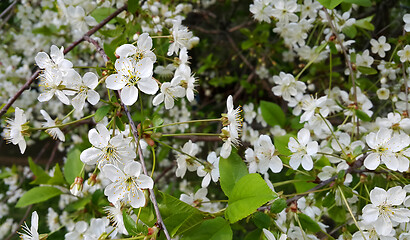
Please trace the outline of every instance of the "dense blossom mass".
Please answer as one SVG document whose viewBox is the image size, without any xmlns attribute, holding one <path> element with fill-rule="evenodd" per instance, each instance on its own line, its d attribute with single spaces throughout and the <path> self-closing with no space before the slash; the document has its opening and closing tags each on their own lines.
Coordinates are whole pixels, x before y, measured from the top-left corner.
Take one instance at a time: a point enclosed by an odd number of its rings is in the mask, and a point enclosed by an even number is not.
<svg viewBox="0 0 410 240">
<path fill-rule="evenodd" d="M 101 1 L 35 0 L 5 1 L 0 4 L 0 38 L 3 43 L 0 66 L 1 134 L 8 146 L 0 143 L 0 162 L 21 153 L 28 166 L 0 166 L 0 239 L 11 239 L 17 231 L 22 239 L 250 239 L 351 239 L 410 239 L 410 183 L 409 179 L 410 151 L 410 15 L 407 7 L 392 1 L 356 0 L 331 1 L 325 0 L 254 0 L 250 3 L 239 1 L 139 1 L 111 0 Z M 31 220 L 18 231 L 18 223 L 24 215 L 20 208 L 28 207 L 26 216 L 32 210 Z M 382 10 L 390 13 L 381 17 Z"/>
</svg>

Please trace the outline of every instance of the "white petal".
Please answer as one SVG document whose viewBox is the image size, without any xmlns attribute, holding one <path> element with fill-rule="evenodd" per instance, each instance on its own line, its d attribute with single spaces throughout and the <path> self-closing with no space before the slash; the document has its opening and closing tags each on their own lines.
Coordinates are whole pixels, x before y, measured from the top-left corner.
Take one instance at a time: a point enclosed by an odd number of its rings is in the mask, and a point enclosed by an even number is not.
<svg viewBox="0 0 410 240">
<path fill-rule="evenodd" d="M 90 104 L 94 105 L 98 103 L 100 99 L 100 95 L 94 90 L 90 90 L 88 91 L 87 92 L 87 100 Z"/>
<path fill-rule="evenodd" d="M 137 82 L 138 88 L 143 92 L 147 94 L 153 95 L 157 92 L 159 88 L 157 82 L 151 77 L 146 77 L 148 78 L 143 78 Z"/>
<path fill-rule="evenodd" d="M 121 99 L 124 104 L 129 106 L 134 104 L 138 99 L 138 89 L 134 86 L 126 86 L 122 89 L 121 94 Z"/>
<path fill-rule="evenodd" d="M 105 82 L 106 82 L 106 87 L 113 90 L 118 90 L 123 88 L 126 84 L 127 83 L 125 78 L 119 74 L 113 74 L 109 76 L 108 76 Z"/>
<path fill-rule="evenodd" d="M 98 78 L 95 74 L 91 72 L 86 72 L 88 73 L 85 73 L 82 79 L 85 85 L 91 89 L 95 89 L 95 88 L 98 84 Z"/>
</svg>

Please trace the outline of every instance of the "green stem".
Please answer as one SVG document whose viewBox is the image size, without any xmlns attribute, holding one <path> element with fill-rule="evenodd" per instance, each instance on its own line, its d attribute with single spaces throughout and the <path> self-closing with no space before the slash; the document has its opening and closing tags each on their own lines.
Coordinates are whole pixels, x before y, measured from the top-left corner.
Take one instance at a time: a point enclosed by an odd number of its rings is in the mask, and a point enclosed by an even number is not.
<svg viewBox="0 0 410 240">
<path fill-rule="evenodd" d="M 307 239 L 306 234 L 303 229 L 297 214 L 295 213 L 294 212 L 294 216 L 299 226 L 302 233 L 303 239 L 305 240 Z"/>
<path fill-rule="evenodd" d="M 75 110 L 76 109 L 72 109 L 66 116 L 61 119 L 61 121 L 63 121 L 72 114 Z"/>
<path fill-rule="evenodd" d="M 282 165 L 297 172 L 307 176 L 311 176 L 309 174 L 297 169 L 293 169 L 293 168 L 286 164 L 284 164 Z"/>
<path fill-rule="evenodd" d="M 220 134 L 214 133 L 175 133 L 173 134 L 163 134 L 162 137 L 181 136 L 220 136 Z"/>
<path fill-rule="evenodd" d="M 275 187 L 276 187 L 292 183 L 301 182 L 306 182 L 306 180 L 302 180 L 294 179 L 295 180 L 290 180 L 274 183 L 271 184 Z"/>
<path fill-rule="evenodd" d="M 155 169 L 156 159 L 155 151 L 154 147 L 151 147 L 152 152 L 153 156 L 153 164 L 152 171 L 150 176 L 152 179 L 153 175 Z"/>
<path fill-rule="evenodd" d="M 194 123 L 201 122 L 206 122 L 221 121 L 221 118 L 217 118 L 219 119 L 204 119 L 194 120 L 179 122 L 167 124 L 162 125 L 154 127 L 152 127 L 144 129 L 145 131 L 147 130 L 151 130 L 164 127 L 172 126 L 182 124 Z"/>
<path fill-rule="evenodd" d="M 349 205 L 341 188 L 340 187 L 339 185 L 338 188 L 341 194 L 343 200 L 346 206 L 347 207 L 350 214 L 353 219 L 354 222 L 356 226 L 359 230 L 360 231 L 363 238 L 363 239 L 367 239 L 366 238 L 363 232 L 359 226 L 357 221 Z"/>
<path fill-rule="evenodd" d="M 346 156 L 347 156 L 339 141 L 335 135 L 333 130 L 328 123 L 321 113 L 319 111 L 319 114 L 322 119 L 325 123 L 329 129 L 331 131 L 332 135 L 336 141 L 341 150 L 345 157 Z"/>
<path fill-rule="evenodd" d="M 53 128 L 59 128 L 67 126 L 72 124 L 77 123 L 90 118 L 94 116 L 96 114 L 91 114 L 93 115 L 90 115 L 86 117 L 80 119 L 67 123 L 53 126 L 47 127 L 36 128 L 32 128 L 29 130 L 34 131 L 41 130 L 45 130 Z"/>
<path fill-rule="evenodd" d="M 315 60 L 319 57 L 320 53 L 319 51 L 314 58 L 309 61 L 307 65 L 305 65 L 305 66 L 298 74 L 295 78 L 295 80 L 298 80 L 299 78 L 302 74 L 310 65 L 314 63 Z M 325 46 L 321 49 L 323 50 L 326 46 Z M 328 44 L 327 42 L 326 45 Z"/>
<path fill-rule="evenodd" d="M 206 166 L 205 163 L 204 163 L 198 159 L 198 158 L 191 155 L 182 151 L 182 150 L 175 148 L 157 139 L 155 139 L 153 138 L 154 141 L 159 143 L 160 144 L 161 144 L 171 149 L 181 153 L 182 154 L 183 154 L 193 159 L 199 163 L 204 166 Z"/>
</svg>

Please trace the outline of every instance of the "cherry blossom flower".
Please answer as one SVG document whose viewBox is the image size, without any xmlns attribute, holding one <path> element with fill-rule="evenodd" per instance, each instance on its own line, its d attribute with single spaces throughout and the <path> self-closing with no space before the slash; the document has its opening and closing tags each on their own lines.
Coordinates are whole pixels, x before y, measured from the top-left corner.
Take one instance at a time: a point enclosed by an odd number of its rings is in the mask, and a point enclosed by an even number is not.
<svg viewBox="0 0 410 240">
<path fill-rule="evenodd" d="M 153 180 L 148 176 L 141 174 L 141 164 L 135 161 L 131 161 L 126 164 L 124 171 L 120 169 L 116 166 L 111 164 L 106 164 L 102 169 L 103 174 L 109 179 L 112 183 L 105 188 L 104 193 L 108 198 L 109 201 L 114 204 L 119 201 L 129 204 L 134 208 L 139 208 L 145 206 L 146 199 L 142 189 L 152 189 L 154 184 Z"/>
<path fill-rule="evenodd" d="M 63 142 L 65 141 L 65 136 L 63 132 L 58 128 L 49 128 L 45 130 L 53 139 L 58 139 Z M 45 118 L 46 122 L 42 124 L 44 128 L 45 127 L 52 127 L 56 125 L 55 120 L 53 120 L 45 110 L 40 110 L 40 112 L 43 116 Z"/>
<path fill-rule="evenodd" d="M 92 165 L 97 163 L 101 168 L 104 164 L 108 163 L 116 165 L 118 167 L 123 168 L 127 162 L 132 161 L 136 156 L 135 150 L 131 142 L 132 138 L 129 137 L 125 138 L 122 134 L 118 134 L 111 138 L 111 135 L 107 129 L 103 124 L 97 124 L 95 128 L 90 130 L 88 134 L 89 141 L 94 146 L 87 149 L 82 152 L 80 156 L 81 161 L 88 165 Z"/>
<path fill-rule="evenodd" d="M 139 61 L 145 58 L 150 58 L 152 62 L 156 62 L 156 55 L 151 51 L 152 47 L 152 39 L 149 35 L 148 33 L 144 33 L 137 37 L 138 38 L 137 42 L 137 46 L 135 46 L 131 44 L 124 44 L 117 48 L 115 52 L 115 54 L 119 56 L 121 58 L 129 58 L 134 60 L 138 62 Z"/>
<path fill-rule="evenodd" d="M 189 195 L 185 194 L 181 194 L 180 199 L 182 201 L 192 206 L 197 208 L 202 211 L 206 211 L 205 212 L 209 211 L 211 204 L 206 196 L 208 192 L 207 188 L 200 188 L 195 194 L 191 193 Z"/>
<path fill-rule="evenodd" d="M 192 172 L 192 171 L 196 171 L 197 169 L 200 165 L 196 160 L 191 157 L 193 157 L 199 152 L 199 148 L 198 145 L 189 140 L 188 142 L 184 144 L 183 148 L 181 150 L 183 153 L 177 153 L 177 157 L 176 162 L 177 160 L 177 165 L 176 176 L 179 177 L 183 178 L 185 174 L 187 169 Z"/>
<path fill-rule="evenodd" d="M 117 229 L 119 233 L 123 234 L 128 235 L 128 231 L 126 229 L 124 224 L 122 207 L 124 206 L 121 202 L 117 202 L 110 206 L 104 207 L 105 212 L 106 212 L 109 219 L 113 222 L 113 226 Z"/>
<path fill-rule="evenodd" d="M 73 32 L 75 36 L 79 36 L 83 34 L 88 31 L 89 27 L 90 26 L 94 26 L 98 24 L 96 20 L 91 16 L 86 16 L 85 10 L 80 6 L 72 7 L 74 6 L 69 6 L 67 9 L 67 18 L 73 28 Z"/>
<path fill-rule="evenodd" d="M 410 138 L 405 134 L 399 134 L 393 135 L 393 131 L 389 129 L 385 128 L 381 128 L 377 133 L 371 132 L 366 136 L 366 142 L 367 144 L 373 152 L 366 157 L 364 161 L 364 166 L 368 169 L 373 170 L 377 168 L 382 161 L 386 166 L 388 168 L 395 171 L 399 168 L 399 162 L 395 154 L 400 151 L 404 148 L 408 146 L 410 142 Z"/>
<path fill-rule="evenodd" d="M 400 61 L 403 62 L 410 61 L 410 45 L 406 45 L 403 50 L 398 51 L 397 54 L 400 58 Z"/>
<path fill-rule="evenodd" d="M 293 12 L 296 12 L 298 8 L 298 4 L 297 4 L 296 0 L 277 0 L 279 1 L 274 1 L 274 3 L 273 16 L 279 20 L 281 22 L 285 23 L 298 21 L 298 16 Z"/>
<path fill-rule="evenodd" d="M 133 105 L 138 99 L 138 90 L 151 95 L 155 94 L 158 90 L 158 85 L 154 79 L 152 78 L 153 64 L 152 60 L 149 58 L 145 58 L 135 63 L 127 58 L 116 59 L 115 66 L 116 71 L 117 69 L 117 74 L 113 74 L 107 77 L 106 82 L 107 88 L 115 90 L 119 90 L 122 89 L 120 94 L 122 102 L 126 105 Z"/>
<path fill-rule="evenodd" d="M 18 145 L 21 153 L 22 155 L 25 151 L 26 147 L 26 142 L 24 138 L 24 136 L 28 136 L 28 133 L 25 131 L 29 129 L 28 128 L 27 124 L 26 126 L 27 120 L 26 116 L 23 110 L 17 107 L 15 109 L 15 120 L 9 119 L 6 120 L 7 124 L 8 124 L 5 129 L 5 138 L 7 142 L 10 142 L 15 145 Z"/>
<path fill-rule="evenodd" d="M 268 168 L 270 168 L 272 172 L 277 173 L 281 171 L 283 167 L 282 161 L 281 160 L 277 155 L 275 151 L 275 147 L 272 142 L 270 137 L 266 135 L 261 135 L 255 145 L 255 154 L 257 158 L 259 161 L 259 168 L 261 171 L 261 173 L 266 173 Z"/>
<path fill-rule="evenodd" d="M 44 92 L 39 95 L 37 99 L 41 102 L 49 101 L 55 94 L 63 104 L 68 105 L 71 103 L 67 95 L 71 95 L 75 94 L 74 86 L 72 86 L 73 81 L 66 81 L 69 79 L 74 79 L 76 74 L 79 74 L 75 70 L 71 69 L 63 79 L 62 72 L 54 70 L 47 71 L 43 72 L 40 76 L 41 82 L 40 86 L 44 88 Z M 65 90 L 63 89 L 68 88 L 72 90 Z"/>
<path fill-rule="evenodd" d="M 269 18 L 273 17 L 273 13 L 274 13 L 272 6 L 270 6 L 271 1 L 269 0 L 255 0 L 253 4 L 250 4 L 250 8 L 249 9 L 252 14 L 253 12 L 253 17 L 260 22 L 265 21 L 268 23 L 271 23 L 271 19 Z"/>
<path fill-rule="evenodd" d="M 394 207 L 402 204 L 406 196 L 406 191 L 399 186 L 395 186 L 397 187 L 390 188 L 387 192 L 383 189 L 376 187 L 370 192 L 370 196 L 371 204 L 367 204 L 362 210 L 363 214 L 362 216 L 365 222 L 370 223 L 374 226 L 377 233 L 381 235 L 388 235 L 391 231 L 393 226 L 392 221 L 400 223 L 403 222 L 409 222 L 410 214 L 410 209 L 404 208 Z"/>
<path fill-rule="evenodd" d="M 304 128 L 299 131 L 297 135 L 297 139 L 291 137 L 288 144 L 289 150 L 293 153 L 290 158 L 289 164 L 293 169 L 297 169 L 301 163 L 304 169 L 310 171 L 313 167 L 313 163 L 312 156 L 318 152 L 318 143 L 315 141 L 311 141 L 310 136 L 310 131 Z"/>
<path fill-rule="evenodd" d="M 19 232 L 21 239 L 26 240 L 39 240 L 40 238 L 39 234 L 38 233 L 38 219 L 39 221 L 38 215 L 36 211 L 35 210 L 32 214 L 31 221 L 31 225 L 30 229 L 26 223 L 25 223 L 22 228 L 24 232 Z"/>
<path fill-rule="evenodd" d="M 208 155 L 207 160 L 207 164 L 206 162 L 205 165 L 198 166 L 197 173 L 199 177 L 204 177 L 201 184 L 201 187 L 204 188 L 208 187 L 210 183 L 211 179 L 216 183 L 218 180 L 220 176 L 219 169 L 219 157 L 217 157 L 215 152 L 212 152 Z"/>
<path fill-rule="evenodd" d="M 176 78 L 175 78 L 170 81 L 172 82 L 165 82 L 161 84 L 161 91 L 158 95 L 154 97 L 153 102 L 153 106 L 157 106 L 163 102 L 165 102 L 165 107 L 166 109 L 170 109 L 174 107 L 174 98 L 179 97 L 177 98 L 181 98 L 185 96 L 185 89 L 179 85 L 180 81 Z"/>
<path fill-rule="evenodd" d="M 276 240 L 275 235 L 274 237 L 273 233 L 268 230 L 264 228 L 262 229 L 264 234 L 267 239 L 268 240 Z M 281 234 L 280 238 L 278 239 L 281 240 L 285 240 L 287 239 L 287 235 L 285 234 Z"/>
<path fill-rule="evenodd" d="M 404 20 L 405 24 L 404 28 L 406 32 L 410 32 L 410 14 L 405 14 L 403 17 L 403 22 Z"/>
<path fill-rule="evenodd" d="M 192 32 L 188 31 L 188 28 L 182 25 L 180 19 L 177 20 L 173 20 L 173 26 L 170 32 L 172 36 L 173 40 L 169 47 L 167 54 L 169 56 L 173 55 L 174 53 L 178 54 L 179 50 L 185 47 L 190 50 L 190 41 L 194 38 Z"/>
<path fill-rule="evenodd" d="M 386 43 L 386 38 L 385 36 L 381 36 L 377 39 L 379 40 L 371 39 L 370 42 L 372 46 L 371 50 L 373 52 L 371 53 L 376 53 L 382 58 L 386 57 L 385 56 L 385 51 L 389 51 L 391 48 L 390 44 Z"/>
<path fill-rule="evenodd" d="M 220 154 L 220 156 L 224 158 L 228 158 L 230 155 L 232 150 L 232 146 L 236 147 L 240 145 L 240 142 L 239 137 L 237 133 L 237 131 L 232 131 L 230 125 L 227 125 L 229 126 L 223 128 L 220 137 L 224 142 Z"/>
<path fill-rule="evenodd" d="M 306 87 L 305 83 L 298 81 L 296 81 L 293 75 L 282 72 L 280 72 L 279 76 L 273 76 L 273 79 L 274 83 L 279 85 L 272 88 L 272 92 L 277 96 L 282 96 L 283 99 L 290 102 L 291 96 L 295 96 L 299 94 L 300 93 L 304 93 L 306 88 Z"/>
<path fill-rule="evenodd" d="M 223 119 L 222 120 L 224 126 L 230 126 L 230 130 L 234 136 L 239 136 L 242 129 L 243 120 L 240 114 L 242 110 L 240 106 L 235 109 L 234 110 L 232 94 L 231 96 L 230 94 L 227 99 L 227 111 L 229 111 L 225 114 L 222 114 Z"/>
<path fill-rule="evenodd" d="M 58 49 L 58 47 L 54 45 L 53 44 L 50 48 L 50 57 L 48 54 L 44 52 L 40 52 L 36 55 L 35 60 L 39 68 L 44 69 L 46 70 L 44 71 L 58 71 L 62 73 L 62 76 L 64 76 L 71 70 L 72 70 L 73 65 L 69 60 L 65 59 L 64 58 L 64 48 Z"/>
<path fill-rule="evenodd" d="M 100 98 L 99 94 L 94 89 L 97 87 L 98 83 L 98 78 L 95 74 L 91 72 L 86 72 L 82 78 L 79 74 L 77 74 L 75 84 L 75 89 L 77 89 L 77 91 L 76 95 L 71 101 L 71 103 L 76 110 L 80 111 L 83 109 L 86 99 L 91 105 L 95 105 L 99 102 Z"/>
<path fill-rule="evenodd" d="M 85 233 L 89 227 L 87 222 L 83 221 L 80 221 L 76 222 L 73 230 L 65 234 L 65 236 L 64 236 L 66 240 L 80 240 L 84 239 L 85 235 Z"/>
</svg>

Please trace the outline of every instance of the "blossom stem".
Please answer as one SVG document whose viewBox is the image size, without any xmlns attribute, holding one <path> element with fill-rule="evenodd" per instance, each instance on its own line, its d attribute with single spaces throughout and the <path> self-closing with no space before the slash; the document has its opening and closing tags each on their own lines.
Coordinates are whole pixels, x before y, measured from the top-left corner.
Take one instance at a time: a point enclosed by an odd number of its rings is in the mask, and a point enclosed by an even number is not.
<svg viewBox="0 0 410 240">
<path fill-rule="evenodd" d="M 148 128 L 144 129 L 145 130 L 153 130 L 159 128 L 171 126 L 182 124 L 194 123 L 201 122 L 206 122 L 221 121 L 221 118 L 216 118 L 218 119 L 206 119 L 192 120 L 188 121 L 178 122 L 167 124 L 162 125 Z"/>
<path fill-rule="evenodd" d="M 152 178 L 154 173 L 156 162 L 156 158 L 155 151 L 154 147 L 151 147 L 153 158 L 153 164 L 151 173 L 150 177 Z"/>
<path fill-rule="evenodd" d="M 193 159 L 199 163 L 204 166 L 206 166 L 206 164 L 201 161 L 196 157 L 184 152 L 181 150 L 173 147 L 159 140 L 155 139 L 152 139 L 155 141 L 171 149 L 181 153 L 188 156 L 189 157 Z"/>
<path fill-rule="evenodd" d="M 299 78 L 305 70 L 309 67 L 310 67 L 310 65 L 314 63 L 314 61 L 318 58 L 320 54 L 323 50 L 327 46 L 328 42 L 325 42 L 327 43 L 323 46 L 318 47 L 321 48 L 320 52 L 317 53 L 315 57 L 308 62 L 309 63 L 305 65 L 305 66 L 298 74 L 295 78 L 295 80 L 298 80 Z"/>
<path fill-rule="evenodd" d="M 72 124 L 77 123 L 90 118 L 93 117 L 94 117 L 95 114 L 91 114 L 91 115 L 85 117 L 74 121 L 58 125 L 51 126 L 47 127 L 35 128 L 30 128 L 30 131 L 45 130 L 53 128 L 59 128 L 67 126 Z"/>
<path fill-rule="evenodd" d="M 309 174 L 297 169 L 293 169 L 290 165 L 283 163 L 283 167 L 284 166 L 297 172 L 307 176 L 311 176 Z"/>
<path fill-rule="evenodd" d="M 342 152 L 345 156 L 347 156 L 338 139 L 335 135 L 333 130 L 330 126 L 329 124 L 320 112 L 319 111 L 319 115 L 321 118 L 325 123 L 329 129 L 331 131 L 332 135 L 340 148 Z"/>
<path fill-rule="evenodd" d="M 72 114 L 75 110 L 76 109 L 72 109 L 66 116 L 65 115 L 63 119 L 60 120 L 63 121 Z"/>
<path fill-rule="evenodd" d="M 301 193 L 296 193 L 283 195 L 281 196 L 288 197 L 302 195 L 306 195 L 310 193 L 314 193 L 319 192 L 330 190 L 332 189 L 332 187 L 328 187 L 328 188 L 319 189 L 310 191 L 308 191 Z M 305 181 L 306 183 L 306 180 Z"/>
<path fill-rule="evenodd" d="M 172 62 L 177 62 L 177 61 L 171 58 L 166 57 L 159 55 L 156 56 L 159 58 L 160 58 L 171 61 Z"/>
<path fill-rule="evenodd" d="M 295 212 L 294 214 L 295 220 L 296 220 L 298 224 L 302 234 L 304 240 L 305 240 L 307 239 L 305 231 L 303 229 L 297 214 Z"/>
<path fill-rule="evenodd" d="M 271 184 L 275 187 L 276 187 L 292 183 L 301 182 L 306 182 L 306 180 L 293 179 L 295 180 L 290 180 L 274 183 Z"/>
<path fill-rule="evenodd" d="M 218 136 L 221 134 L 213 133 L 175 133 L 173 134 L 163 134 L 162 137 L 179 136 Z"/>
<path fill-rule="evenodd" d="M 342 190 L 340 186 L 338 186 L 338 188 L 341 194 L 343 200 L 350 214 L 351 215 L 356 226 L 359 230 L 360 231 L 363 238 L 363 239 L 367 239 L 366 238 L 363 232 L 359 226 L 357 221 L 350 207 Z"/>
</svg>

